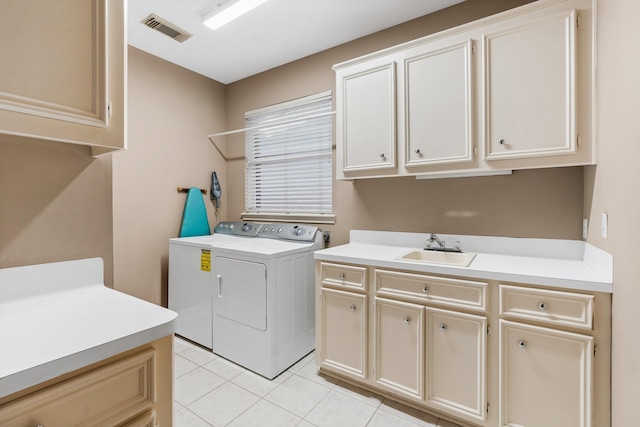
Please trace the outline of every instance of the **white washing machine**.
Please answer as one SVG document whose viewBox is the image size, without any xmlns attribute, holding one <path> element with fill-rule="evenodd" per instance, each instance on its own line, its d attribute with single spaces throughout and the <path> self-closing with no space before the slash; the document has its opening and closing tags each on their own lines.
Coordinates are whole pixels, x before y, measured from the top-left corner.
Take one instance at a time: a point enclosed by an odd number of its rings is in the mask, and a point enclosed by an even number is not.
<svg viewBox="0 0 640 427">
<path fill-rule="evenodd" d="M 212 349 L 213 289 L 214 278 L 211 268 L 212 249 L 244 239 L 254 239 L 261 224 L 236 222 L 238 223 L 226 223 L 227 227 L 237 231 L 234 235 L 218 234 L 203 236 L 169 239 L 168 307 L 177 312 L 178 316 L 176 333 L 207 348 Z"/>
<path fill-rule="evenodd" d="M 271 380 L 315 348 L 315 304 L 313 251 L 322 248 L 322 234 L 316 226 L 284 224 L 262 224 L 255 239 L 239 238 L 235 241 L 212 247 L 213 303 L 212 347 L 214 352 Z M 213 232 L 234 235 L 238 227 L 230 228 L 227 223 L 219 223 Z"/>
</svg>

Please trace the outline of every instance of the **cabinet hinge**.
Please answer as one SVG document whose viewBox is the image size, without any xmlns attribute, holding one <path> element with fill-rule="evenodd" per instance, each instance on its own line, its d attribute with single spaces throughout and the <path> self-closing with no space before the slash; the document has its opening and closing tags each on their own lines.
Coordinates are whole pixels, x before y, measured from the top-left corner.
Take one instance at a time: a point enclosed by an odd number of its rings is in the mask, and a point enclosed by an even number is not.
<svg viewBox="0 0 640 427">
<path fill-rule="evenodd" d="M 471 53 L 474 54 L 476 53 L 476 46 L 472 44 L 471 49 Z"/>
<path fill-rule="evenodd" d="M 576 143 L 579 148 L 580 145 L 580 137 L 578 134 L 576 137 Z"/>
<path fill-rule="evenodd" d="M 576 18 L 576 27 L 579 27 L 580 25 L 580 18 L 578 15 Z"/>
<path fill-rule="evenodd" d="M 596 357 L 597 349 L 597 345 L 594 345 L 593 350 L 593 354 L 594 358 Z"/>
<path fill-rule="evenodd" d="M 486 408 L 486 412 L 489 413 L 490 405 L 491 404 L 487 403 Z"/>
<path fill-rule="evenodd" d="M 486 331 L 487 335 L 491 334 L 490 333 L 490 327 L 488 324 Z"/>
</svg>

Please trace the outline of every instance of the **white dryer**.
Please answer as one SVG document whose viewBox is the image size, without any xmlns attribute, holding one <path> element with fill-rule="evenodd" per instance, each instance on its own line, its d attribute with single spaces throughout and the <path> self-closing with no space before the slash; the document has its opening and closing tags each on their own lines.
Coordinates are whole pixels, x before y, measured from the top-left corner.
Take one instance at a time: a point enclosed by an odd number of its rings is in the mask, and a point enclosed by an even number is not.
<svg viewBox="0 0 640 427">
<path fill-rule="evenodd" d="M 271 380 L 315 348 L 315 304 L 313 251 L 322 248 L 322 234 L 316 226 L 284 224 L 262 224 L 255 239 L 238 239 L 212 248 L 213 302 L 212 348 L 214 352 Z M 234 235 L 238 227 L 229 228 L 227 223 L 219 223 L 213 233 Z"/>
</svg>

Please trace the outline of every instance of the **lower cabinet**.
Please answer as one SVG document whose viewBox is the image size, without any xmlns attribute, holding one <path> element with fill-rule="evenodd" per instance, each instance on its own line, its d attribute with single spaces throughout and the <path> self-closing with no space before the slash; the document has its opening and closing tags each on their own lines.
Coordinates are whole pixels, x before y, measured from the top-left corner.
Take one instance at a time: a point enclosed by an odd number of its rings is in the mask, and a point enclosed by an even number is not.
<svg viewBox="0 0 640 427">
<path fill-rule="evenodd" d="M 593 338 L 589 336 L 547 328 L 500 320 L 500 426 L 592 427 L 592 380 Z"/>
<path fill-rule="evenodd" d="M 380 298 L 376 298 L 376 314 L 374 346 L 375 372 L 375 383 L 381 387 L 406 396 L 421 399 L 424 395 L 424 306 Z"/>
<path fill-rule="evenodd" d="M 457 414 L 466 418 L 473 418 L 481 422 L 486 419 L 487 393 L 487 317 L 433 308 L 426 308 L 426 403 L 436 409 Z"/>
<path fill-rule="evenodd" d="M 321 352 L 321 364 L 325 366 L 338 371 L 343 374 L 360 379 L 366 378 L 367 368 L 366 358 L 367 354 L 367 296 L 333 289 L 322 289 L 321 296 L 322 337 Z"/>
<path fill-rule="evenodd" d="M 495 427 L 610 427 L 610 333 L 611 295 L 607 294 L 562 290 L 524 284 L 502 283 L 471 278 L 436 276 L 424 273 L 317 261 L 316 265 L 317 295 L 317 339 L 316 360 L 324 372 L 445 418 L 466 426 Z"/>
<path fill-rule="evenodd" d="M 172 364 L 173 358 L 172 335 L 151 344 L 91 366 L 76 373 L 67 374 L 62 380 L 53 380 L 19 395 L 16 399 L 10 396 L 8 402 L 0 404 L 0 425 L 20 427 L 35 426 L 97 426 L 150 427 L 158 425 L 162 419 L 162 426 L 172 426 Z"/>
</svg>

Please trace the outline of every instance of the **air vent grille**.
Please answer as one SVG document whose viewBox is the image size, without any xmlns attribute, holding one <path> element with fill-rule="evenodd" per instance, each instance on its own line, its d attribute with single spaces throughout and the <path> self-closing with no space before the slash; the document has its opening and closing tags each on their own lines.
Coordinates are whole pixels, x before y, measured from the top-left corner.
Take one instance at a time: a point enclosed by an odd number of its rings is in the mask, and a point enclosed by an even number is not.
<svg viewBox="0 0 640 427">
<path fill-rule="evenodd" d="M 156 30 L 164 34 L 181 43 L 193 36 L 191 34 L 177 26 L 161 18 L 154 14 L 148 15 L 148 17 L 141 21 L 141 23 L 152 29 Z"/>
</svg>

